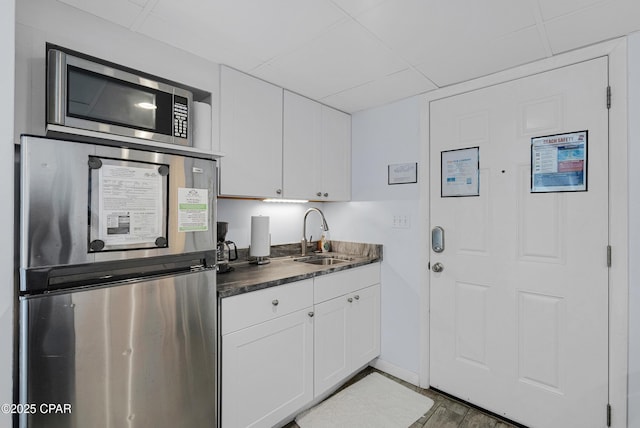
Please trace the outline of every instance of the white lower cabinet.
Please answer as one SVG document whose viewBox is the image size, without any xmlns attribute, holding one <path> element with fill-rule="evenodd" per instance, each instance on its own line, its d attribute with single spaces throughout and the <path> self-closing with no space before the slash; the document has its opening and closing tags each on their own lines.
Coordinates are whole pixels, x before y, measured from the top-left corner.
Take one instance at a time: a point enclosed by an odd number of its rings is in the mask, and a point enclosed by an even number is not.
<svg viewBox="0 0 640 428">
<path fill-rule="evenodd" d="M 314 396 L 319 396 L 331 388 L 379 355 L 380 351 L 380 284 L 375 284 L 362 289 L 351 292 L 320 303 L 315 303 L 314 352 Z M 327 281 L 332 276 L 327 276 Z"/>
<path fill-rule="evenodd" d="M 353 303 L 350 303 L 349 314 L 349 325 L 351 344 L 351 353 L 350 358 L 352 371 L 355 371 L 375 358 L 380 355 L 380 338 L 381 334 L 380 323 L 380 284 L 360 290 L 353 294 Z"/>
<path fill-rule="evenodd" d="M 222 409 L 222 427 L 271 427 L 311 401 L 313 397 L 313 323 L 308 314 L 313 309 L 309 308 L 223 336 L 222 345 L 223 352 L 222 365 L 223 374 Z"/>
<path fill-rule="evenodd" d="M 350 365 L 351 344 L 349 328 L 348 313 L 349 308 L 345 299 L 337 298 L 315 305 L 316 321 L 314 333 L 314 395 L 319 395 L 349 375 Z"/>
<path fill-rule="evenodd" d="M 306 406 L 316 397 L 331 388 L 380 354 L 380 300 L 379 263 L 374 264 L 222 299 L 220 312 L 222 337 L 221 356 L 221 416 L 222 428 L 277 426 Z"/>
<path fill-rule="evenodd" d="M 221 413 L 222 428 L 246 427 L 272 427 L 301 408 L 313 399 L 313 280 L 309 279 L 227 298 L 221 301 L 222 356 L 221 361 L 222 376 Z"/>
</svg>

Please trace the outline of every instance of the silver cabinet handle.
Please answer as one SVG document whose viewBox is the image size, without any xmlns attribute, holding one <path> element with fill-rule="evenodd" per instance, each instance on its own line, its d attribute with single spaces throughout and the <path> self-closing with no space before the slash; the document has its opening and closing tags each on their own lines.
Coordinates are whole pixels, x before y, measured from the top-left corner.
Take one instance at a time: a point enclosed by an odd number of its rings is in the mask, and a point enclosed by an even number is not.
<svg viewBox="0 0 640 428">
<path fill-rule="evenodd" d="M 350 304 L 351 302 L 352 304 L 353 300 L 352 298 L 348 298 L 347 300 Z"/>
<path fill-rule="evenodd" d="M 273 307 L 274 306 L 277 306 L 279 303 L 280 302 L 276 299 L 275 298 L 272 302 Z"/>
<path fill-rule="evenodd" d="M 317 191 L 316 196 L 321 197 L 322 196 L 322 192 L 318 192 Z"/>
<path fill-rule="evenodd" d="M 276 192 L 279 196 L 282 192 L 282 189 L 277 189 Z"/>
<path fill-rule="evenodd" d="M 359 300 L 360 296 L 359 295 L 355 295 L 354 298 L 355 300 Z"/>
<path fill-rule="evenodd" d="M 432 266 L 432 270 L 437 273 L 441 272 L 444 270 L 444 266 L 442 263 L 438 262 Z"/>
<path fill-rule="evenodd" d="M 315 312 L 311 311 L 309 313 L 308 311 L 308 316 L 310 317 L 314 317 L 314 313 Z"/>
<path fill-rule="evenodd" d="M 330 196 L 329 195 L 329 194 L 325 192 L 323 196 L 326 197 Z"/>
</svg>

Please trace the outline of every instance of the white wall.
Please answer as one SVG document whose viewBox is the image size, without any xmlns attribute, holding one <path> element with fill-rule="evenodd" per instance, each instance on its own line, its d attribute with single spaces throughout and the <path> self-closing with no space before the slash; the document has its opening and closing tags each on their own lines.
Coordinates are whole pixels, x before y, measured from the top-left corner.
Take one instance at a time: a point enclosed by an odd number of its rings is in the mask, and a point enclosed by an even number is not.
<svg viewBox="0 0 640 428">
<path fill-rule="evenodd" d="M 218 199 L 218 221 L 225 221 L 229 223 L 227 239 L 235 242 L 238 248 L 248 248 L 250 243 L 251 229 L 251 216 L 261 215 L 270 217 L 271 245 L 294 243 L 299 243 L 302 237 L 303 221 L 305 211 L 311 207 L 316 207 L 323 211 L 326 204 L 322 203 L 293 204 L 285 203 L 268 203 L 256 200 Z M 321 219 L 318 213 L 312 212 L 307 219 L 307 240 L 311 236 L 314 241 L 319 239 L 321 234 Z M 340 236 L 334 236 L 332 219 L 327 216 L 330 238 L 340 239 Z"/>
<path fill-rule="evenodd" d="M 13 403 L 13 329 L 14 305 L 13 262 L 13 166 L 14 90 L 13 84 L 14 78 L 14 32 L 15 0 L 3 0 L 0 4 L 0 55 L 3 59 L 0 63 L 0 118 L 0 184 L 0 198 L 3 202 L 4 209 L 0 211 L 0 234 L 3 238 L 0 247 L 0 276 L 3 280 L 0 284 L 0 404 Z M 11 416 L 0 412 L 0 427 L 10 427 L 12 422 Z"/>
<path fill-rule="evenodd" d="M 629 96 L 628 100 L 629 132 L 628 166 L 629 170 L 629 311 L 629 368 L 628 427 L 633 428 L 640 428 L 640 265 L 638 261 L 640 257 L 640 169 L 637 165 L 640 165 L 640 33 L 635 33 L 628 38 L 628 83 Z"/>
<path fill-rule="evenodd" d="M 383 244 L 384 258 L 381 269 L 382 277 L 382 347 L 380 361 L 393 374 L 417 383 L 420 363 L 419 310 L 421 285 L 419 272 L 421 247 L 427 241 L 420 235 L 419 202 L 418 184 L 387 185 L 387 168 L 389 164 L 419 162 L 421 135 L 421 97 L 413 97 L 389 105 L 359 112 L 352 116 L 352 201 L 347 203 L 325 203 L 325 212 L 334 237 L 341 240 Z M 393 228 L 393 216 L 408 216 L 410 223 L 407 229 Z"/>
</svg>

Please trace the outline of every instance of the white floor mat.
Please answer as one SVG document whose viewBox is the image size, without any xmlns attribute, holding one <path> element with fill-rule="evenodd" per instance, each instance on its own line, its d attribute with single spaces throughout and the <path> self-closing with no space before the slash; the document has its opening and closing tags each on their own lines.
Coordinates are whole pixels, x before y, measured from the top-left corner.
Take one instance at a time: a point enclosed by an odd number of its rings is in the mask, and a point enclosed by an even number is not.
<svg viewBox="0 0 640 428">
<path fill-rule="evenodd" d="M 358 428 L 407 428 L 429 410 L 434 403 L 432 400 L 378 373 L 372 373 L 363 379 L 348 387 L 314 407 L 300 414 L 296 419 L 296 423 L 302 428 Z"/>
</svg>

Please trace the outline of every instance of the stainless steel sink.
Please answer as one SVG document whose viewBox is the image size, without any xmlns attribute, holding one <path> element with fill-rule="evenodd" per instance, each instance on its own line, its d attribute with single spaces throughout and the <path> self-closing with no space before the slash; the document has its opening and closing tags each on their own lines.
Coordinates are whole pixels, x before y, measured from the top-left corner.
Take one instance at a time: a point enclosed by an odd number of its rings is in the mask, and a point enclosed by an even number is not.
<svg viewBox="0 0 640 428">
<path fill-rule="evenodd" d="M 319 265 L 331 265 L 343 263 L 354 260 L 351 258 L 342 256 L 322 255 L 312 255 L 293 259 L 294 261 L 299 262 L 310 264 Z"/>
</svg>

